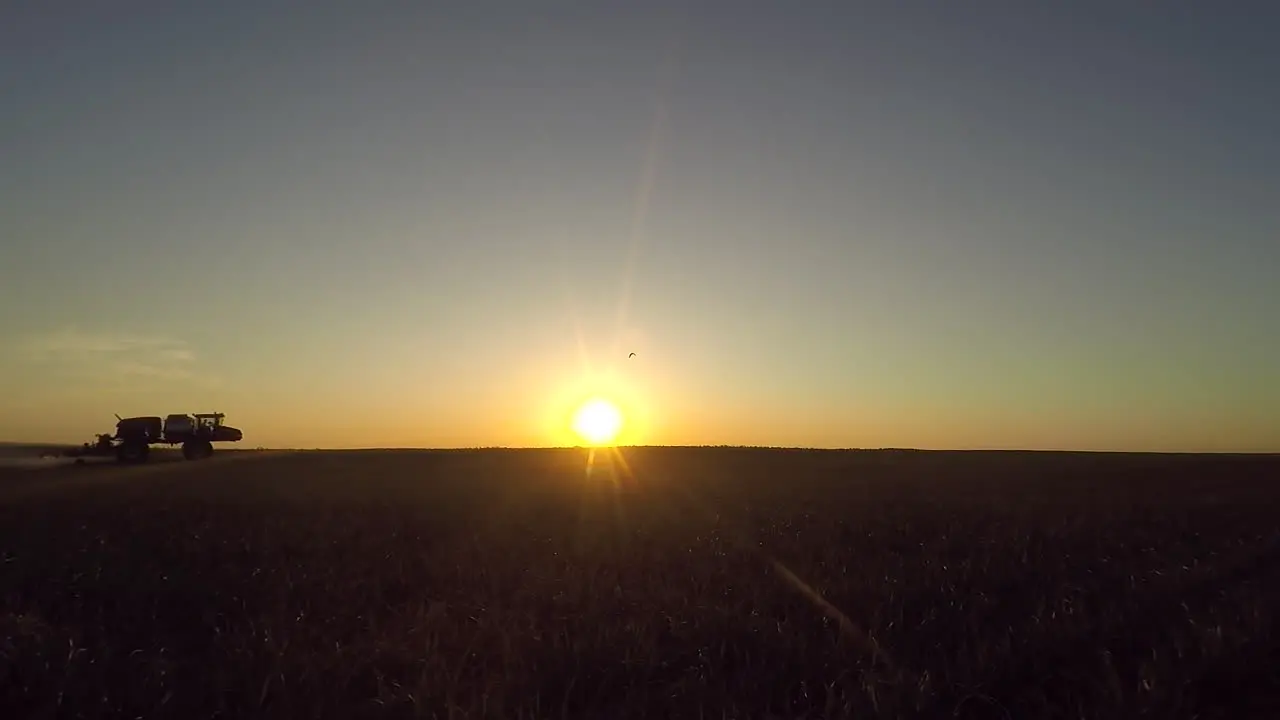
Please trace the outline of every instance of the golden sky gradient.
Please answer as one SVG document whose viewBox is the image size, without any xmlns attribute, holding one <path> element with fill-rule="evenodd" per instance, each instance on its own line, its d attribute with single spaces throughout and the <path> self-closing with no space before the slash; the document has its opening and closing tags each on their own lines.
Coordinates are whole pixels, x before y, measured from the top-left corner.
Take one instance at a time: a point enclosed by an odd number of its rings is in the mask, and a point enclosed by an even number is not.
<svg viewBox="0 0 1280 720">
<path fill-rule="evenodd" d="M 904 6 L 756 7 L 730 12 L 658 0 L 602 10 L 588 2 L 547 14 L 530 4 L 335 8 L 305 15 L 243 3 L 158 8 L 137 22 L 109 22 L 92 6 L 11 10 L 0 24 L 0 84 L 10 109 L 0 120 L 0 440 L 81 442 L 113 427 L 113 416 L 221 410 L 254 447 L 559 445 L 575 441 L 567 428 L 574 406 L 593 394 L 611 398 L 626 415 L 620 443 L 882 447 L 1280 451 L 1280 269 L 1278 44 L 1260 25 L 1220 9 L 1154 15 L 1111 7 L 1105 19 L 1073 7 L 987 13 L 969 6 L 918 13 Z"/>
</svg>

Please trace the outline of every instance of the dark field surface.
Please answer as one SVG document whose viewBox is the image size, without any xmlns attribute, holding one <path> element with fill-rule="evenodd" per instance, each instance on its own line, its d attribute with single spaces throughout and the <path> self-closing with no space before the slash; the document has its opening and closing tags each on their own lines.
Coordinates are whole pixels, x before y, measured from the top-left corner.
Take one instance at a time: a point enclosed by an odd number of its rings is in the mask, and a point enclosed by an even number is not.
<svg viewBox="0 0 1280 720">
<path fill-rule="evenodd" d="M 273 717 L 714 718 L 815 717 L 1108 718 L 1280 718 L 1280 458 L 996 453 L 804 452 L 715 449 L 626 450 L 632 474 L 616 484 L 605 468 L 588 478 L 581 451 L 371 452 L 228 457 L 200 463 L 0 473 L 0 717 Z"/>
</svg>

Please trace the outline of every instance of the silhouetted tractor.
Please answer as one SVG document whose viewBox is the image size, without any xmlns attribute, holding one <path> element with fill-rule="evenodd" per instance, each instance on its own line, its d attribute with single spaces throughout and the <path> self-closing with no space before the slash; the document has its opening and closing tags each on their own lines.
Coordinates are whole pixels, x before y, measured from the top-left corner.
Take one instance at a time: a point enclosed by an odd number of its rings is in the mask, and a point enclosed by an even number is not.
<svg viewBox="0 0 1280 720">
<path fill-rule="evenodd" d="M 116 435 L 99 435 L 96 445 L 87 444 L 72 453 L 78 458 L 113 455 L 121 463 L 143 463 L 148 459 L 151 444 L 181 445 L 184 458 L 188 460 L 204 459 L 212 456 L 214 442 L 237 442 L 243 439 L 242 430 L 223 424 L 224 413 L 197 413 L 193 414 L 172 414 L 165 417 L 149 416 L 121 418 L 117 415 Z"/>
</svg>

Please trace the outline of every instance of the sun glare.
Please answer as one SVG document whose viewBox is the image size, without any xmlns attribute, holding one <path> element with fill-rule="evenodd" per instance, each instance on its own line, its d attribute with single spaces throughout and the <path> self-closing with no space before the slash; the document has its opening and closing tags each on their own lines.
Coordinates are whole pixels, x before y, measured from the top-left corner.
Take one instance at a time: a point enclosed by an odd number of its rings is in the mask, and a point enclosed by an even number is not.
<svg viewBox="0 0 1280 720">
<path fill-rule="evenodd" d="M 593 446 L 607 445 L 617 437 L 623 423 L 622 415 L 615 404 L 600 398 L 594 398 L 581 405 L 573 415 L 572 428 L 581 439 Z"/>
</svg>

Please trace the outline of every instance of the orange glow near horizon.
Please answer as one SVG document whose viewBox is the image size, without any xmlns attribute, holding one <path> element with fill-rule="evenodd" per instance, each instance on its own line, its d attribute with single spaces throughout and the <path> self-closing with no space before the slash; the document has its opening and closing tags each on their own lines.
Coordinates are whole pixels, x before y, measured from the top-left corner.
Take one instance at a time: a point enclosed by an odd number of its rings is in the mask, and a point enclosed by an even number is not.
<svg viewBox="0 0 1280 720">
<path fill-rule="evenodd" d="M 648 389 L 616 372 L 588 372 L 560 385 L 547 395 L 542 415 L 542 433 L 549 444 L 558 446 L 587 445 L 639 445 L 651 440 L 652 419 L 655 408 L 654 395 Z"/>
</svg>

